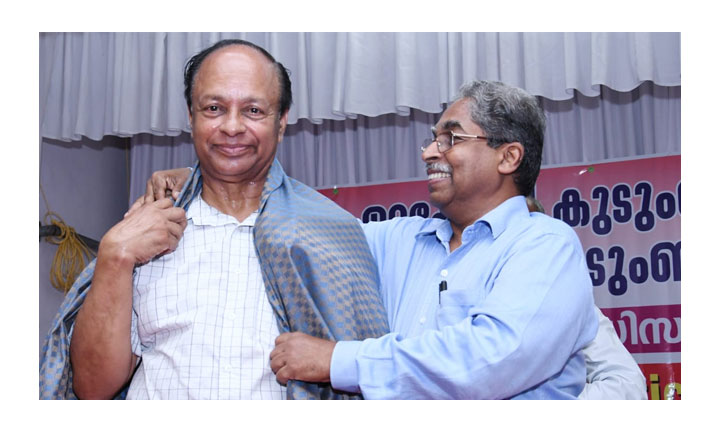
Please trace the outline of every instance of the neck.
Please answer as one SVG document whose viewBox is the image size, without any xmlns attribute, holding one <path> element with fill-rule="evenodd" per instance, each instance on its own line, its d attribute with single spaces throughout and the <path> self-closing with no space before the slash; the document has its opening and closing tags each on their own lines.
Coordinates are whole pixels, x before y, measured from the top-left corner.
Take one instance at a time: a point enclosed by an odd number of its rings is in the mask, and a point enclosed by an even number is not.
<svg viewBox="0 0 720 432">
<path fill-rule="evenodd" d="M 450 250 L 453 251 L 462 244 L 462 234 L 465 229 L 479 219 L 497 207 L 511 197 L 519 195 L 516 190 L 512 193 L 499 194 L 486 200 L 478 201 L 477 200 L 471 203 L 452 203 L 441 209 L 442 213 L 448 218 L 453 232 L 450 242 Z"/>
<path fill-rule="evenodd" d="M 238 221 L 242 221 L 259 208 L 261 196 L 265 182 L 265 178 L 259 181 L 251 181 L 240 183 L 229 183 L 213 181 L 207 181 L 203 180 L 202 198 L 205 202 L 214 207 L 222 213 L 235 217 Z"/>
</svg>

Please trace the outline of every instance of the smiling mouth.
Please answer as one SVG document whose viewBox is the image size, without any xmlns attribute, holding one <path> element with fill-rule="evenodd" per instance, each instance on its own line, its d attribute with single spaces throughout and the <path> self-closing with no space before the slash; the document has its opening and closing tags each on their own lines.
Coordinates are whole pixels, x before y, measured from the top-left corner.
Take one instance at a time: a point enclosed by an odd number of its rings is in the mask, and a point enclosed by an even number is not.
<svg viewBox="0 0 720 432">
<path fill-rule="evenodd" d="M 440 172 L 435 172 L 433 173 L 429 173 L 428 175 L 428 179 L 431 180 L 439 179 L 444 178 L 449 178 L 452 176 L 448 173 Z"/>
<path fill-rule="evenodd" d="M 247 145 L 234 145 L 218 144 L 214 146 L 223 153 L 230 155 L 234 155 L 243 153 L 253 146 Z"/>
<path fill-rule="evenodd" d="M 452 177 L 452 169 L 449 165 L 435 162 L 426 165 L 426 172 L 428 176 L 428 180 L 434 180 Z"/>
</svg>

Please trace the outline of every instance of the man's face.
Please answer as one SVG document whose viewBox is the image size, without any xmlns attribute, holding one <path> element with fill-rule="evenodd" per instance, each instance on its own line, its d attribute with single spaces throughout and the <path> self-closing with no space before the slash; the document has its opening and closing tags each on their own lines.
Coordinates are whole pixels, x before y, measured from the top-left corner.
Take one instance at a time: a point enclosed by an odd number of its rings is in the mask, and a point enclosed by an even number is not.
<svg viewBox="0 0 720 432">
<path fill-rule="evenodd" d="M 262 180 L 272 164 L 278 143 L 282 139 L 288 116 L 278 117 L 279 86 L 275 68 L 264 56 L 251 48 L 239 45 L 232 45 L 213 52 L 203 61 L 196 75 L 192 91 L 192 109 L 190 116 L 194 143 L 204 178 L 234 183 L 248 181 Z"/>
<path fill-rule="evenodd" d="M 477 208 L 500 187 L 501 177 L 497 169 L 498 164 L 502 157 L 499 151 L 488 146 L 486 139 L 470 138 L 463 139 L 456 138 L 454 147 L 444 153 L 439 152 L 434 142 L 422 153 L 422 158 L 428 167 L 427 172 L 429 177 L 428 186 L 431 203 L 440 209 L 470 209 Z M 451 105 L 443 114 L 435 126 L 436 135 L 452 132 L 485 137 L 485 131 L 471 120 L 469 99 L 461 99 Z"/>
</svg>

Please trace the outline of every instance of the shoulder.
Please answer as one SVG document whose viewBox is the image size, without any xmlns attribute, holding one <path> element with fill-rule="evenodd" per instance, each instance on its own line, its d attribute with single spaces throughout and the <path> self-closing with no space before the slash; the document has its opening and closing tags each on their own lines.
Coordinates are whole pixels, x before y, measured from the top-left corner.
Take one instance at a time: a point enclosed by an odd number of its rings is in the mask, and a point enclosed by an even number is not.
<svg viewBox="0 0 720 432">
<path fill-rule="evenodd" d="M 351 223 L 356 226 L 354 217 L 336 203 L 313 188 L 291 177 L 284 176 L 276 188 L 269 192 L 266 203 L 261 209 L 262 221 L 269 218 L 280 224 L 291 220 L 295 222 L 309 222 L 317 224 L 332 223 Z M 265 213 L 274 213 L 274 215 L 269 215 Z"/>
<path fill-rule="evenodd" d="M 416 239 L 424 233 L 433 234 L 436 230 L 444 221 L 436 218 L 425 218 L 414 216 L 412 217 L 397 217 L 389 220 L 377 222 L 370 222 L 361 224 L 368 244 L 376 258 L 382 257 L 384 253 L 389 252 L 393 254 L 409 254 L 409 249 L 411 249 L 415 243 Z"/>
<path fill-rule="evenodd" d="M 566 223 L 560 220 L 541 213 L 534 212 L 529 214 L 530 222 L 530 226 L 539 233 L 562 236 L 572 237 L 576 237 L 575 231 Z"/>
<path fill-rule="evenodd" d="M 513 250 L 517 250 L 526 248 L 535 250 L 548 250 L 559 248 L 568 247 L 581 250 L 582 246 L 576 232 L 568 225 L 562 221 L 540 213 L 533 212 L 516 218 L 508 227 L 507 232 L 501 235 L 501 240 L 504 236 L 503 244 L 509 243 L 509 247 Z"/>
<path fill-rule="evenodd" d="M 564 222 L 539 212 L 529 212 L 524 196 L 515 196 L 508 199 L 482 217 L 479 221 L 484 221 L 492 230 L 495 237 L 505 241 L 516 242 L 525 242 L 540 238 L 554 237 L 571 238 L 577 237 L 572 228 Z"/>
<path fill-rule="evenodd" d="M 414 235 L 423 232 L 436 230 L 443 222 L 443 219 L 433 218 L 423 218 L 416 215 L 411 217 L 398 217 L 384 221 L 373 221 L 362 224 L 363 228 L 367 234 L 385 234 L 398 233 L 404 235 Z"/>
</svg>

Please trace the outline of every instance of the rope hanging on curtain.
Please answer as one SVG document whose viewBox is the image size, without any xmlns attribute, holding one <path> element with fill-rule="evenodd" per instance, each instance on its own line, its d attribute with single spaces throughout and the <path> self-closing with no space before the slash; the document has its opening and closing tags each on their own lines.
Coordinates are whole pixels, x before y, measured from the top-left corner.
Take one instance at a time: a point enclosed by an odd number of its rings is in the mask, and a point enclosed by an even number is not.
<svg viewBox="0 0 720 432">
<path fill-rule="evenodd" d="M 59 230 L 60 234 L 46 237 L 46 241 L 52 244 L 58 245 L 58 249 L 54 257 L 50 270 L 50 280 L 53 287 L 65 293 L 69 291 L 78 275 L 96 255 L 85 243 L 81 241 L 73 228 L 64 223 L 61 217 L 48 209 L 43 219 L 46 225 L 56 226 Z M 47 208 L 49 208 L 42 186 L 39 186 Z"/>
</svg>

